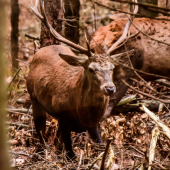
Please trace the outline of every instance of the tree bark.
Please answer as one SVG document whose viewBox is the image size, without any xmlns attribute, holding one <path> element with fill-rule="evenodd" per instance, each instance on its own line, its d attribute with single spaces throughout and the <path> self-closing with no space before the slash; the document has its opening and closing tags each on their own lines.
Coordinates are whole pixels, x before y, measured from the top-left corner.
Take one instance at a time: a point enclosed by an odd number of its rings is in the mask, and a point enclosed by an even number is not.
<svg viewBox="0 0 170 170">
<path fill-rule="evenodd" d="M 7 149 L 7 143 L 6 134 L 7 134 L 6 130 L 6 126 L 5 122 L 6 118 L 5 106 L 6 100 L 6 96 L 5 79 L 5 63 L 4 58 L 5 60 L 4 51 L 4 47 L 6 35 L 5 27 L 6 29 L 5 18 L 5 7 L 6 1 L 4 0 L 0 0 L 0 41 L 1 39 L 0 44 L 0 85 L 1 83 L 0 92 L 0 170 L 9 170 L 10 168 L 9 159 Z"/>
<path fill-rule="evenodd" d="M 20 12 L 19 7 L 18 0 L 11 0 L 11 28 L 12 26 L 11 35 L 11 48 L 12 64 L 12 68 L 14 69 L 18 69 L 19 65 L 19 63 L 17 59 L 18 59 L 18 54 L 19 50 L 18 43 L 19 30 L 18 28 L 19 18 L 19 14 Z"/>
<path fill-rule="evenodd" d="M 139 7 L 138 14 L 145 15 L 149 17 L 157 17 L 158 16 L 158 12 L 157 11 L 153 11 L 148 8 L 140 6 Z M 149 3 L 154 5 L 158 5 L 158 0 L 138 0 L 139 3 Z"/>
<path fill-rule="evenodd" d="M 64 15 L 66 19 L 76 19 L 76 21 L 67 21 L 65 22 L 69 24 L 65 24 L 65 38 L 66 38 L 72 41 L 77 44 L 79 43 L 79 21 L 80 13 L 79 15 L 80 4 L 79 0 L 64 0 L 64 5 L 65 11 Z"/>
<path fill-rule="evenodd" d="M 62 28 L 62 23 L 63 13 L 62 4 L 60 0 L 45 0 L 44 2 L 46 14 L 47 17 L 49 22 L 57 32 L 61 34 Z M 50 32 L 46 26 L 42 23 L 41 28 L 41 47 L 49 46 L 50 45 L 59 44 L 59 43 Z"/>
</svg>

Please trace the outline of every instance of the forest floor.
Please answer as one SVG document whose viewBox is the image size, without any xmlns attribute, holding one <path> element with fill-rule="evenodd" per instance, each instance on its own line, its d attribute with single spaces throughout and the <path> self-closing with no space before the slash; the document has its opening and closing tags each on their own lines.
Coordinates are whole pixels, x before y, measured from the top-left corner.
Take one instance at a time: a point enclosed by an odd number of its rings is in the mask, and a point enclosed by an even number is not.
<svg viewBox="0 0 170 170">
<path fill-rule="evenodd" d="M 72 132 L 72 138 L 73 148 L 77 158 L 73 161 L 68 159 L 64 151 L 60 152 L 55 147 L 55 139 L 58 126 L 58 121 L 49 116 L 46 125 L 46 136 L 48 140 L 44 149 L 44 154 L 40 153 L 37 153 L 37 149 L 40 145 L 39 140 L 36 134 L 33 121 L 31 103 L 26 86 L 26 77 L 29 70 L 29 60 L 34 53 L 33 41 L 25 37 L 25 33 L 36 37 L 39 36 L 40 30 L 40 23 L 32 13 L 28 7 L 30 2 L 26 0 L 20 0 L 20 20 L 19 27 L 20 31 L 19 44 L 20 48 L 19 57 L 20 69 L 16 78 L 8 88 L 7 122 L 8 132 L 8 143 L 10 144 L 11 166 L 15 169 L 23 170 L 36 169 L 87 169 L 100 169 L 103 158 L 104 160 L 105 169 L 138 169 L 143 170 L 149 167 L 150 146 L 152 138 L 152 132 L 155 127 L 157 127 L 154 121 L 149 117 L 147 113 L 139 109 L 134 111 L 125 113 L 121 112 L 100 123 L 101 129 L 101 135 L 105 145 L 108 145 L 108 153 L 106 147 L 101 147 L 91 140 L 87 132 L 81 133 L 79 134 Z M 159 134 L 154 154 L 155 158 L 152 164 L 152 169 L 170 169 L 170 139 L 167 138 L 165 134 L 161 133 Z M 161 103 L 154 112 L 166 126 L 170 127 L 170 116 L 169 105 L 165 105 L 163 108 Z M 136 98 L 131 103 L 127 103 L 120 107 L 125 107 L 133 104 L 142 103 L 139 101 L 150 100 L 152 99 L 147 98 L 140 94 L 137 94 L 130 89 L 126 93 L 125 97 L 136 94 Z M 165 86 L 154 82 L 148 82 L 154 89 L 169 96 L 170 92 L 170 87 Z M 7 53 L 8 68 L 6 78 L 6 83 L 9 84 L 14 76 L 11 73 L 11 60 L 10 51 L 7 46 Z M 149 94 L 153 94 L 153 92 L 140 83 L 134 83 L 133 85 L 136 89 Z M 10 42 L 10 38 L 8 38 L 7 43 Z M 104 153 L 108 154 L 104 157 Z M 9 34 L 10 32 L 10 25 L 9 27 Z M 107 15 L 108 11 L 105 12 Z"/>
</svg>

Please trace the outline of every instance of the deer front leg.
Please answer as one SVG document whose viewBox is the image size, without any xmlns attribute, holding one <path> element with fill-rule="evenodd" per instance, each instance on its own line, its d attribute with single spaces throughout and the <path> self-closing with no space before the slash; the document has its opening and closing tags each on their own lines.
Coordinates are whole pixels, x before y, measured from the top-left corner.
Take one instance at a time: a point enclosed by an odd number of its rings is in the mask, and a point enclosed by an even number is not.
<svg viewBox="0 0 170 170">
<path fill-rule="evenodd" d="M 64 118 L 63 119 L 59 119 L 59 127 L 58 131 L 60 131 L 57 133 L 60 133 L 56 136 L 59 136 L 59 141 L 60 139 L 61 144 L 63 143 L 65 147 L 65 149 L 67 152 L 68 157 L 72 159 L 76 158 L 76 157 L 73 151 L 72 146 L 71 135 L 71 131 L 68 126 L 68 122 L 67 122 L 63 120 Z M 59 145 L 61 146 L 63 145 Z"/>
<path fill-rule="evenodd" d="M 101 138 L 101 134 L 99 126 L 99 124 L 94 127 L 88 128 L 88 131 L 93 141 L 97 143 L 103 143 L 103 142 Z"/>
</svg>

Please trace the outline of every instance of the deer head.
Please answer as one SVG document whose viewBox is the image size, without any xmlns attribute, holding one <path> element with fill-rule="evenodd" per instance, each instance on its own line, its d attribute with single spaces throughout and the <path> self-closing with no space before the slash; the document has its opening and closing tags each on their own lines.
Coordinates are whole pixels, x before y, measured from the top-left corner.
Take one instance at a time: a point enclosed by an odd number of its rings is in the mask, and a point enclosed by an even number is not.
<svg viewBox="0 0 170 170">
<path fill-rule="evenodd" d="M 64 43 L 81 52 L 82 54 L 86 54 L 88 57 L 86 58 L 68 55 L 68 54 L 63 52 L 63 51 L 59 54 L 61 58 L 71 65 L 78 66 L 83 66 L 86 71 L 86 76 L 87 74 L 88 79 L 92 80 L 92 84 L 96 86 L 94 87 L 99 87 L 98 91 L 102 91 L 105 95 L 109 95 L 113 94 L 116 90 L 115 91 L 115 86 L 112 81 L 112 77 L 114 66 L 110 61 L 110 56 L 106 54 L 98 55 L 91 52 L 90 49 L 89 45 L 86 38 L 86 40 L 88 49 L 86 49 L 66 39 L 56 32 L 53 28 L 49 23 L 46 16 L 44 6 L 44 0 L 41 0 L 40 6 L 41 8 L 42 16 L 40 13 L 37 8 L 38 2 L 40 0 L 36 0 L 35 4 L 33 7 L 29 6 L 36 15 L 47 27 L 53 35 L 57 40 Z"/>
</svg>

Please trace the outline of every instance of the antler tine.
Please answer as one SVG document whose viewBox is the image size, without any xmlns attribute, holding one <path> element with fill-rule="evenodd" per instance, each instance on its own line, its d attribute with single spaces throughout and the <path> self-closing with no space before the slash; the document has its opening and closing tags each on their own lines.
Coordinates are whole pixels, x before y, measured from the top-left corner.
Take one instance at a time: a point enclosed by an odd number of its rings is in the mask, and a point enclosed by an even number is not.
<svg viewBox="0 0 170 170">
<path fill-rule="evenodd" d="M 35 3 L 35 5 L 33 6 L 29 6 L 38 18 L 43 22 L 44 17 L 43 19 L 43 17 L 39 12 L 37 7 L 38 5 L 39 0 L 36 0 Z"/>
<path fill-rule="evenodd" d="M 129 20 L 128 21 L 126 25 L 123 33 L 121 37 L 111 46 L 107 52 L 108 55 L 110 55 L 113 50 L 121 43 L 127 38 L 127 34 L 129 29 L 131 25 L 131 23 L 134 17 L 134 15 L 131 15 Z M 135 8 L 133 13 L 136 14 L 138 11 L 138 5 L 135 5 Z M 137 4 L 137 0 L 133 0 L 136 2 Z"/>
<path fill-rule="evenodd" d="M 54 30 L 54 29 L 49 23 L 46 16 L 44 6 L 44 0 L 41 0 L 40 6 L 41 8 L 42 16 L 39 12 L 37 8 L 37 5 L 39 0 L 36 0 L 35 4 L 32 8 L 30 5 L 30 7 L 38 18 L 44 23 L 53 35 L 57 40 L 66 44 L 86 55 L 91 56 L 91 52 L 88 50 L 68 40 L 63 37 L 58 33 Z"/>
</svg>

